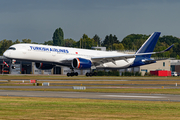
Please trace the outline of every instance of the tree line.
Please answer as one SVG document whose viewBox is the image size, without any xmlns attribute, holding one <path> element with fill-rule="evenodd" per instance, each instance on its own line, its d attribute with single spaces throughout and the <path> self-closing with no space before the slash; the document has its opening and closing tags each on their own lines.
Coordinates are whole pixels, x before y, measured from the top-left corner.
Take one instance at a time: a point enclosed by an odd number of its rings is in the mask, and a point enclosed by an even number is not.
<svg viewBox="0 0 180 120">
<path fill-rule="evenodd" d="M 70 38 L 68 39 L 64 39 L 64 34 L 62 29 L 61 28 L 57 28 L 54 32 L 53 35 L 52 40 L 46 41 L 43 43 L 40 44 L 49 45 L 59 46 L 72 47 L 77 48 L 90 49 L 95 46 L 99 46 L 106 47 L 106 50 L 110 51 L 121 50 L 131 50 L 135 51 L 139 49 L 143 43 L 147 40 L 150 35 L 136 34 L 131 34 L 126 36 L 122 41 L 118 40 L 117 36 L 115 35 L 109 34 L 111 35 L 106 35 L 104 39 L 102 41 L 101 39 L 96 33 L 93 38 L 89 38 L 88 35 L 84 34 L 82 36 L 80 39 L 81 40 L 76 41 Z M 180 38 L 175 37 L 171 36 L 163 36 L 161 37 L 160 37 L 155 47 L 155 50 L 153 51 L 161 51 L 165 49 L 169 46 L 173 44 L 174 44 L 173 48 L 169 51 L 161 54 L 156 54 L 152 56 L 155 57 L 171 57 L 175 58 L 180 59 L 180 49 L 179 51 L 180 45 Z M 11 45 L 19 43 L 29 43 L 38 44 L 40 43 L 33 42 L 32 43 L 30 39 L 22 39 L 22 41 L 17 40 L 14 42 L 11 41 L 13 40 L 9 40 L 3 39 L 5 40 L 0 41 L 0 55 L 2 55 L 5 50 L 9 48 Z"/>
</svg>

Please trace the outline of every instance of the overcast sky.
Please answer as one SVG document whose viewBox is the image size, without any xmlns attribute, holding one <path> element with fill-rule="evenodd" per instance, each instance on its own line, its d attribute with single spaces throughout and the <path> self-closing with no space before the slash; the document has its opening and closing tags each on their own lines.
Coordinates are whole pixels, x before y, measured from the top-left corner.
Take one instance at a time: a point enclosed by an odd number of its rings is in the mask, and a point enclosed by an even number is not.
<svg viewBox="0 0 180 120">
<path fill-rule="evenodd" d="M 62 27 L 64 34 L 64 38 L 71 38 L 77 41 L 81 38 L 83 34 L 87 34 L 91 39 L 96 33 L 104 41 L 105 36 L 111 34 L 116 35 L 120 41 L 125 37 L 130 34 L 144 34 L 148 35 L 155 31 L 162 32 L 161 36 L 164 35 L 172 35 L 180 38 L 180 0 L 0 0 L 0 40 L 6 39 L 15 41 L 17 39 L 21 40 L 24 39 L 31 39 L 33 42 L 44 43 L 44 41 L 52 40 L 52 36 L 56 28 Z"/>
</svg>

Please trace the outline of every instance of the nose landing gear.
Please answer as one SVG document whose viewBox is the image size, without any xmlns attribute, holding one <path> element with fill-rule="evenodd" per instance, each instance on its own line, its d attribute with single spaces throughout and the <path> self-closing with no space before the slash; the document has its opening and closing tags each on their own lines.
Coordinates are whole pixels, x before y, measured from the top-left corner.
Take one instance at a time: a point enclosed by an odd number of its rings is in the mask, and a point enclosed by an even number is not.
<svg viewBox="0 0 180 120">
<path fill-rule="evenodd" d="M 13 59 L 12 62 L 12 69 L 15 69 L 14 63 L 15 65 L 16 60 Z"/>
<path fill-rule="evenodd" d="M 12 65 L 12 69 L 15 69 L 17 67 L 13 66 Z"/>
</svg>

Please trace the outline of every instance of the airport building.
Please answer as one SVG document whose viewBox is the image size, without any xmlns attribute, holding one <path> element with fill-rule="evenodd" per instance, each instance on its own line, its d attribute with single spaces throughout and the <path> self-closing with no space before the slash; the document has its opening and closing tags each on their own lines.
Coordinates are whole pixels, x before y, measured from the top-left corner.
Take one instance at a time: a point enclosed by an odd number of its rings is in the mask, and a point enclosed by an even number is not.
<svg viewBox="0 0 180 120">
<path fill-rule="evenodd" d="M 171 60 L 161 60 L 159 61 L 155 61 L 157 62 L 152 64 L 141 66 L 140 67 L 140 71 L 143 76 L 146 72 L 148 72 L 158 70 L 165 70 L 170 71 L 171 69 L 171 63 L 170 65 L 171 61 L 170 63 Z"/>
</svg>

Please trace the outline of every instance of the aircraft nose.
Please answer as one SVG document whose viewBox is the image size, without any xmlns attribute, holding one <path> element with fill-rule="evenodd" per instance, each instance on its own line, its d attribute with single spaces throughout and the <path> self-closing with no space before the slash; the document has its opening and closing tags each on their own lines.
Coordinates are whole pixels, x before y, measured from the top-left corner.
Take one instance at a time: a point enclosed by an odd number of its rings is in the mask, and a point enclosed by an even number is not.
<svg viewBox="0 0 180 120">
<path fill-rule="evenodd" d="M 7 54 L 6 50 L 3 54 L 4 57 L 5 55 L 5 58 Z"/>
<path fill-rule="evenodd" d="M 7 51 L 6 50 L 3 54 L 4 57 L 9 57 L 10 53 Z"/>
</svg>

